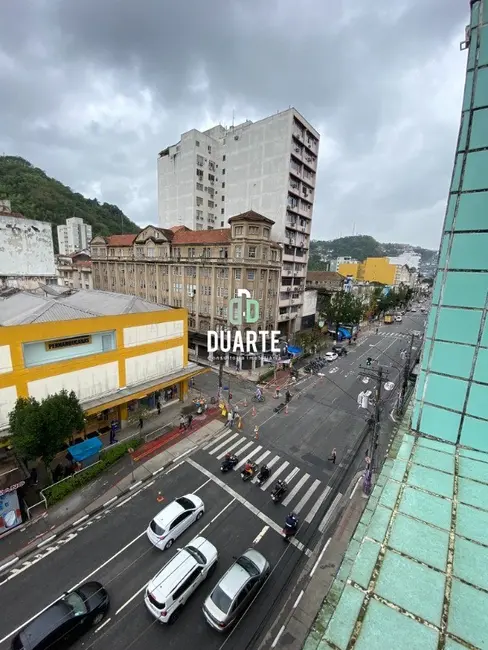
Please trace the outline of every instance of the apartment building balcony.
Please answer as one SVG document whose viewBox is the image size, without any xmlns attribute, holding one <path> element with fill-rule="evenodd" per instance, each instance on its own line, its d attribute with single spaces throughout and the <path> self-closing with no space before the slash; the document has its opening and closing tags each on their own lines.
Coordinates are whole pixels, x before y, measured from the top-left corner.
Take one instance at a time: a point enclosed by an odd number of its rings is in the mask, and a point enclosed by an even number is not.
<svg viewBox="0 0 488 650">
<path fill-rule="evenodd" d="M 315 172 L 317 169 L 317 157 L 314 155 L 312 155 L 306 151 L 302 154 L 302 159 L 304 164 Z"/>
<path fill-rule="evenodd" d="M 290 179 L 289 177 L 288 191 L 293 194 L 297 196 L 302 196 L 303 193 L 301 185 L 299 181 L 292 177 Z"/>
<path fill-rule="evenodd" d="M 309 185 L 314 189 L 315 189 L 316 180 L 316 176 L 315 173 L 308 172 L 307 170 L 304 170 L 302 174 L 301 173 L 300 178 L 303 178 L 304 182 Z"/>
<path fill-rule="evenodd" d="M 279 313 L 277 319 L 279 323 L 282 322 L 286 321 L 290 319 L 290 314 L 287 310 L 285 313 Z"/>
</svg>

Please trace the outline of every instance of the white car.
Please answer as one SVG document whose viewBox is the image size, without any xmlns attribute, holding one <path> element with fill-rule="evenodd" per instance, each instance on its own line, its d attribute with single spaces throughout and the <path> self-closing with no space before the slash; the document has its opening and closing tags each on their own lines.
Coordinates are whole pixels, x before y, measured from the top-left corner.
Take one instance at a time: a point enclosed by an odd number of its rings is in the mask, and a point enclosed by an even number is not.
<svg viewBox="0 0 488 650">
<path fill-rule="evenodd" d="M 414 307 L 412 307 L 411 311 L 412 313 L 416 313 L 417 311 L 418 310 Z"/>
<path fill-rule="evenodd" d="M 201 518 L 205 512 L 204 503 L 197 495 L 192 494 L 188 494 L 174 500 L 159 512 L 150 523 L 147 529 L 147 535 L 150 542 L 160 550 L 169 549 L 177 538 L 193 523 Z"/>
<path fill-rule="evenodd" d="M 218 553 L 216 547 L 203 537 L 199 536 L 193 540 L 186 546 L 178 551 L 147 585 L 144 597 L 145 604 L 150 613 L 160 622 L 172 624 L 178 616 L 183 606 L 199 585 L 203 583 L 215 567 L 218 559 Z"/>
<path fill-rule="evenodd" d="M 395 321 L 398 322 L 402 322 L 402 317 L 401 315 L 397 315 L 395 318 Z"/>
<path fill-rule="evenodd" d="M 334 352 L 327 352 L 325 355 L 325 357 L 328 362 L 332 362 L 338 359 L 338 354 Z"/>
</svg>

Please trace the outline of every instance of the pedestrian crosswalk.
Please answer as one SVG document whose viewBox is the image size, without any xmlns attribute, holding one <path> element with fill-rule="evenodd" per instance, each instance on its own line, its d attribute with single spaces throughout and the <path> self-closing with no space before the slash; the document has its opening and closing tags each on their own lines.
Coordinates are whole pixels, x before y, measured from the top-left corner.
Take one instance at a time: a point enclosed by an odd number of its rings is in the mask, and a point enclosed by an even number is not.
<svg viewBox="0 0 488 650">
<path fill-rule="evenodd" d="M 315 478 L 293 463 L 272 452 L 248 437 L 228 429 L 216 438 L 204 446 L 203 450 L 218 460 L 222 460 L 227 453 L 233 453 L 240 459 L 233 471 L 240 471 L 249 459 L 261 467 L 265 462 L 271 473 L 270 479 L 260 488 L 262 492 L 271 491 L 278 479 L 282 479 L 288 484 L 289 490 L 280 505 L 292 509 L 297 515 L 305 511 L 304 522 L 311 523 L 319 511 L 330 491 L 330 487 L 324 486 L 321 480 Z M 257 475 L 252 480 L 253 485 L 257 483 Z M 306 511 L 307 506 L 311 508 Z"/>
<path fill-rule="evenodd" d="M 401 338 L 410 338 L 411 334 L 391 331 L 379 331 L 376 335 L 383 337 L 396 338 L 400 339 Z"/>
</svg>

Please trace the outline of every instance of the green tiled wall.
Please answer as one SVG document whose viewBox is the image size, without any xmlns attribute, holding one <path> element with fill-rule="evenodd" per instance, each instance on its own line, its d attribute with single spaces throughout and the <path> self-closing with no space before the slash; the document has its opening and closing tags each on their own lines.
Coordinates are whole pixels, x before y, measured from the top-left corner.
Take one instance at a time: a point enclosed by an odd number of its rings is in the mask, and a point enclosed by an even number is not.
<svg viewBox="0 0 488 650">
<path fill-rule="evenodd" d="M 484 451 L 488 449 L 488 163 L 488 10 L 480 3 L 475 3 L 472 10 L 470 40 L 460 128 L 440 249 L 438 269 L 433 291 L 433 305 L 428 318 L 425 342 L 413 413 L 412 426 L 416 431 Z"/>
</svg>

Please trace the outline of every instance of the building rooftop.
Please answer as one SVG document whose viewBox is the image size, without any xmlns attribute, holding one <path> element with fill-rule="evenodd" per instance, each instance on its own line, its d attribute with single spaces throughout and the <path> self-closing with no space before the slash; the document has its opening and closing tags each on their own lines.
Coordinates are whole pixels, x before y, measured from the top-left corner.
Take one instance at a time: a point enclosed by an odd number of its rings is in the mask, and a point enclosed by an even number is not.
<svg viewBox="0 0 488 650">
<path fill-rule="evenodd" d="M 304 646 L 304 650 L 335 648 L 361 650 L 437 650 L 488 649 L 486 617 L 488 610 L 488 454 L 412 433 L 408 425 L 413 411 L 410 407 L 405 417 L 333 584 Z"/>
<path fill-rule="evenodd" d="M 106 237 L 107 244 L 110 246 L 122 247 L 126 247 L 132 246 L 137 236 L 136 234 L 122 234 L 118 235 L 113 235 Z"/>
<path fill-rule="evenodd" d="M 0 297 L 0 326 L 10 326 L 46 322 L 73 320 L 103 316 L 171 310 L 169 306 L 158 305 L 134 296 L 96 290 L 72 290 L 55 295 L 53 291 L 46 296 L 20 291 L 4 297 Z"/>
<path fill-rule="evenodd" d="M 209 244 L 230 243 L 231 233 L 230 228 L 223 228 L 225 229 L 203 230 L 199 231 L 187 230 L 177 230 L 174 234 L 172 241 L 172 245 L 199 244 Z"/>
<path fill-rule="evenodd" d="M 243 213 L 233 216 L 228 219 L 228 223 L 232 223 L 236 221 L 241 221 L 241 220 L 257 222 L 262 222 L 267 224 L 271 226 L 276 223 L 272 220 L 252 210 L 250 210 Z"/>
<path fill-rule="evenodd" d="M 306 278 L 307 282 L 321 283 L 324 282 L 336 282 L 345 280 L 343 276 L 337 272 L 325 271 L 308 271 Z"/>
</svg>

